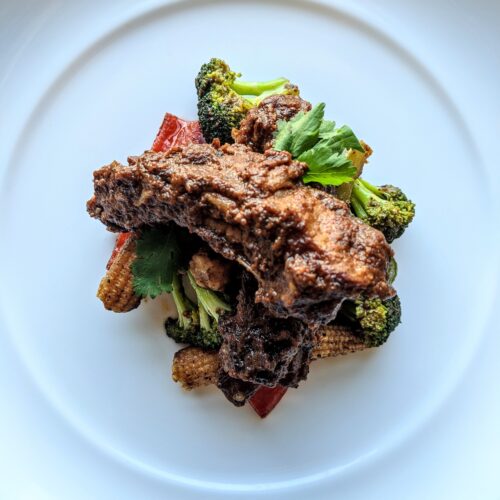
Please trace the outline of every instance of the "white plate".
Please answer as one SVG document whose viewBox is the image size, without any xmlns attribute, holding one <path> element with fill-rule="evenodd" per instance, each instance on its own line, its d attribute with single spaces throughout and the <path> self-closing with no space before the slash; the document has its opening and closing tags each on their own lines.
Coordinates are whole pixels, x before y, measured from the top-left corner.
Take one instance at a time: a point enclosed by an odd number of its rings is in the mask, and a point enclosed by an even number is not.
<svg viewBox="0 0 500 500">
<path fill-rule="evenodd" d="M 500 310 L 498 291 L 499 226 L 497 157 L 500 108 L 499 33 L 500 3 L 480 2 L 365 2 L 135 2 L 4 0 L 0 8 L 1 58 L 0 116 L 1 202 L 0 212 L 1 386 L 0 437 L 1 499 L 119 499 L 248 497 L 390 499 L 499 498 L 499 333 L 494 311 Z M 85 213 L 85 201 L 92 193 L 91 174 L 97 166 L 148 149 L 166 111 L 195 118 L 193 78 L 200 64 L 213 55 L 224 57 L 250 80 L 285 75 L 299 83 L 306 99 L 326 101 L 328 116 L 353 127 L 376 151 L 365 174 L 374 181 L 400 184 L 418 204 L 416 221 L 395 247 L 401 273 L 396 283 L 404 305 L 404 322 L 388 344 L 379 350 L 315 364 L 308 381 L 289 393 L 271 416 L 262 422 L 248 409 L 234 409 L 215 389 L 186 394 L 170 380 L 170 363 L 176 347 L 162 332 L 163 304 L 152 304 L 124 316 L 105 312 L 94 294 L 114 238 Z"/>
</svg>

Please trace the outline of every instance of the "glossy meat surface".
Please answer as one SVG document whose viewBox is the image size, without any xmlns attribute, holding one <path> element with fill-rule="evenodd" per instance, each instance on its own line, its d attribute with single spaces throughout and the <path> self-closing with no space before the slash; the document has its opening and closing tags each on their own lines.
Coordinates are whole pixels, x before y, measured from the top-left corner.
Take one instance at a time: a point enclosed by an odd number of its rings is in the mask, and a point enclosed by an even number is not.
<svg viewBox="0 0 500 500">
<path fill-rule="evenodd" d="M 333 319 L 342 300 L 363 295 L 385 298 L 392 296 L 394 291 L 387 281 L 386 271 L 392 251 L 381 233 L 353 217 L 345 203 L 324 192 L 302 185 L 300 179 L 308 166 L 291 159 L 289 153 L 270 150 L 263 154 L 252 151 L 245 145 L 227 145 L 220 147 L 193 144 L 165 153 L 147 152 L 141 156 L 130 158 L 128 167 L 114 162 L 94 172 L 94 196 L 88 203 L 88 212 L 114 231 L 132 231 L 145 226 L 172 221 L 198 235 L 216 252 L 228 259 L 236 261 L 255 276 L 259 287 L 255 298 L 278 316 L 293 316 L 309 323 L 327 323 Z"/>
</svg>

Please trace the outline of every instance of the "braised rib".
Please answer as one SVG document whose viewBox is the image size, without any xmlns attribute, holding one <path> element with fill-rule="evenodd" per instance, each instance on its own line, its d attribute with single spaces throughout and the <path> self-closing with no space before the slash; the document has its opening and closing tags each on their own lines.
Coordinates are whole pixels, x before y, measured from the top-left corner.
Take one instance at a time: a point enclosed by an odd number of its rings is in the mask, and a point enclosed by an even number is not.
<svg viewBox="0 0 500 500">
<path fill-rule="evenodd" d="M 293 161 L 289 153 L 269 150 L 263 154 L 251 151 L 249 147 L 237 144 L 225 146 L 192 144 L 166 153 L 147 152 L 140 156 L 130 158 L 128 167 L 115 162 L 94 171 L 94 195 L 87 205 L 90 215 L 100 220 L 110 229 L 116 231 L 133 231 L 145 226 L 172 221 L 198 235 L 216 252 L 228 259 L 237 261 L 257 278 L 259 286 L 256 298 L 278 316 L 292 316 L 310 323 L 327 323 L 334 318 L 342 300 L 359 296 L 377 296 L 385 300 L 395 292 L 387 281 L 386 270 L 393 252 L 381 233 L 353 217 L 345 203 L 328 194 L 301 184 L 300 179 L 308 167 L 304 163 Z"/>
<path fill-rule="evenodd" d="M 219 322 L 219 331 L 223 340 L 219 352 L 221 369 L 231 377 L 256 384 L 274 387 L 278 384 L 285 386 L 297 387 L 300 381 L 306 378 L 309 368 L 309 362 L 315 338 L 315 331 L 310 329 L 301 321 L 294 318 L 274 318 L 263 305 L 255 303 L 255 292 L 257 287 L 254 278 L 248 273 L 243 273 L 235 310 L 222 316 Z"/>
</svg>

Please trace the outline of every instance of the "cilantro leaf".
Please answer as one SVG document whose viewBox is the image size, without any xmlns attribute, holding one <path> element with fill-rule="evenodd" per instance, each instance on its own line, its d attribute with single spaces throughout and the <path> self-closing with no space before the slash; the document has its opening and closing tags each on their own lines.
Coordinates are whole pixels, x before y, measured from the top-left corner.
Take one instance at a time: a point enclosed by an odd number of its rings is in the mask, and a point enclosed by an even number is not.
<svg viewBox="0 0 500 500">
<path fill-rule="evenodd" d="M 323 120 L 320 126 L 319 134 L 319 138 L 322 139 L 327 139 L 331 137 L 334 133 L 335 129 L 335 122 L 330 120 Z"/>
<path fill-rule="evenodd" d="M 134 292 L 140 296 L 154 298 L 164 292 L 171 292 L 174 275 L 177 269 L 180 252 L 174 226 L 150 228 L 144 230 L 136 245 L 136 258 L 132 266 Z"/>
<path fill-rule="evenodd" d="M 320 103 L 308 112 L 300 112 L 290 121 L 279 121 L 273 149 L 291 152 L 292 157 L 306 163 L 309 168 L 303 178 L 304 183 L 315 182 L 325 185 L 339 185 L 353 180 L 357 170 L 347 156 L 347 150 L 356 150 L 364 153 L 363 147 L 351 129 L 345 125 L 336 129 L 336 122 L 324 119 L 324 103 Z"/>
<path fill-rule="evenodd" d="M 303 111 L 299 111 L 296 116 L 289 121 L 283 120 L 279 120 L 277 124 L 277 130 L 274 141 L 273 148 L 278 151 L 291 151 L 293 139 L 292 125 L 292 121 L 301 119 L 305 114 Z"/>
<path fill-rule="evenodd" d="M 353 149 L 361 152 L 365 152 L 362 146 L 350 127 L 344 125 L 341 127 L 333 130 L 324 135 L 322 139 L 327 140 L 329 145 L 333 151 L 340 152 L 344 151 L 346 149 Z"/>
<path fill-rule="evenodd" d="M 357 169 L 353 166 L 351 161 L 342 155 L 334 155 L 329 163 L 330 164 L 319 165 L 314 168 L 310 168 L 303 177 L 303 182 L 305 183 L 316 182 L 325 185 L 330 185 L 337 186 L 352 181 Z"/>
<path fill-rule="evenodd" d="M 297 160 L 307 163 L 309 168 L 303 178 L 303 183 L 316 182 L 325 185 L 339 185 L 352 180 L 356 172 L 356 169 L 348 158 L 343 153 L 333 153 L 326 140 L 325 142 L 319 144 L 315 147 L 303 153 Z"/>
<path fill-rule="evenodd" d="M 331 155 L 332 157 L 332 152 L 326 143 L 321 142 L 313 148 L 308 150 L 303 153 L 297 158 L 299 161 L 307 163 L 309 169 L 319 168 L 323 165 L 328 166 Z"/>
<path fill-rule="evenodd" d="M 319 103 L 307 113 L 300 112 L 288 122 L 282 121 L 278 122 L 277 132 L 274 144 L 274 149 L 282 151 L 283 150 L 289 151 L 292 155 L 295 158 L 315 145 L 318 140 L 319 136 L 320 127 L 323 120 L 325 104 Z"/>
</svg>

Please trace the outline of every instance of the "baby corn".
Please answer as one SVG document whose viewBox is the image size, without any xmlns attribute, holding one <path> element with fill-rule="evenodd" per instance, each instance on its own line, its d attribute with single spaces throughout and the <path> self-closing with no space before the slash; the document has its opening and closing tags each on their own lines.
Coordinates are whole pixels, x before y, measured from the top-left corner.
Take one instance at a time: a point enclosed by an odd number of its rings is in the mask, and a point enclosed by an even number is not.
<svg viewBox="0 0 500 500">
<path fill-rule="evenodd" d="M 317 343 L 313 349 L 312 356 L 312 360 L 347 354 L 363 350 L 367 348 L 366 344 L 359 337 L 355 335 L 349 327 L 338 325 L 321 327 L 316 335 Z"/>
<path fill-rule="evenodd" d="M 219 360 L 217 351 L 205 351 L 198 347 L 187 347 L 175 353 L 172 368 L 172 377 L 175 382 L 179 382 L 184 389 L 190 389 L 215 383 L 219 366 Z"/>
<path fill-rule="evenodd" d="M 98 287 L 97 296 L 103 303 L 105 308 L 114 312 L 126 312 L 138 307 L 141 299 L 134 293 L 133 284 L 133 278 L 131 266 L 135 258 L 135 237 L 130 237 L 116 255 L 104 277 L 102 279 Z"/>
<path fill-rule="evenodd" d="M 190 389 L 215 383 L 219 366 L 218 352 L 212 351 L 206 351 L 197 347 L 186 347 L 175 354 L 172 367 L 172 377 L 175 382 L 179 382 L 183 388 Z M 367 348 L 363 341 L 358 337 L 347 327 L 336 325 L 321 328 L 316 336 L 317 344 L 314 348 L 312 354 L 313 360 L 356 352 Z"/>
</svg>

